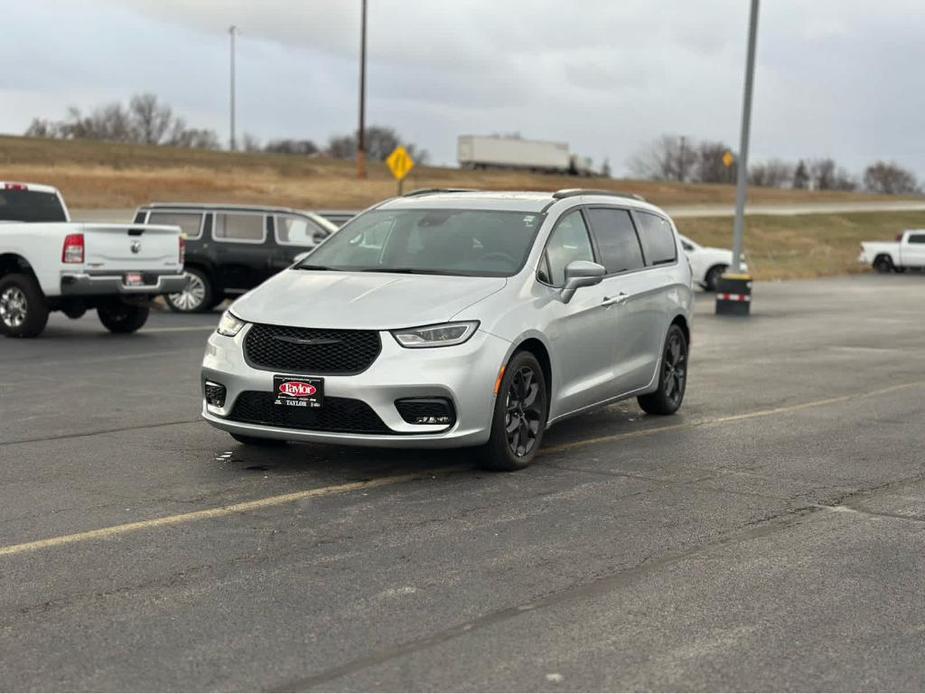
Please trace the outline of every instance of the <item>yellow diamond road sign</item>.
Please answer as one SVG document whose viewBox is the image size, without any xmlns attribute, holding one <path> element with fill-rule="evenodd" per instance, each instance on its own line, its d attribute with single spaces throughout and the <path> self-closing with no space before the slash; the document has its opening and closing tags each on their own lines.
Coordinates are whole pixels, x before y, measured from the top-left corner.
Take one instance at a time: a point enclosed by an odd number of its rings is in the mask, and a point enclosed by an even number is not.
<svg viewBox="0 0 925 694">
<path fill-rule="evenodd" d="M 733 164 L 735 160 L 734 155 L 730 151 L 726 151 L 722 157 L 722 161 L 725 167 L 730 168 Z"/>
<path fill-rule="evenodd" d="M 414 161 L 403 146 L 398 146 L 390 155 L 387 159 L 386 163 L 396 180 L 400 181 L 404 179 L 414 166 Z"/>
</svg>

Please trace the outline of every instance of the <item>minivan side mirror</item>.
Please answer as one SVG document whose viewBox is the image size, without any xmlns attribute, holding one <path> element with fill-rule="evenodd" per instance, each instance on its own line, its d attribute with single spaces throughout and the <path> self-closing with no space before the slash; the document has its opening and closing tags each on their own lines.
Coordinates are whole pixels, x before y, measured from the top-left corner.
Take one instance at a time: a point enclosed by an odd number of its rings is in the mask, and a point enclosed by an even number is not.
<svg viewBox="0 0 925 694">
<path fill-rule="evenodd" d="M 606 269 L 601 265 L 590 261 L 576 260 L 568 264 L 565 269 L 565 283 L 559 294 L 560 300 L 564 303 L 568 303 L 578 288 L 592 286 L 599 284 L 606 273 Z"/>
</svg>

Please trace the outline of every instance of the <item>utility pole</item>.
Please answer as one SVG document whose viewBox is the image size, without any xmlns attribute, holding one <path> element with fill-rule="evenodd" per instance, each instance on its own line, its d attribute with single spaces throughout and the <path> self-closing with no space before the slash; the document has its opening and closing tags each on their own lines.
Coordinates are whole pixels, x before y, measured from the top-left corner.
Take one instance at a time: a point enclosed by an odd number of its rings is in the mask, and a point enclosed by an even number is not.
<svg viewBox="0 0 925 694">
<path fill-rule="evenodd" d="M 230 150 L 234 152 L 236 148 L 235 127 L 235 39 L 237 28 L 234 24 L 229 27 L 230 41 Z"/>
<path fill-rule="evenodd" d="M 682 135 L 680 138 L 680 150 L 678 166 L 678 182 L 684 182 L 685 178 L 686 160 L 686 154 L 685 150 L 686 138 Z"/>
<path fill-rule="evenodd" d="M 744 213 L 747 197 L 747 185 L 748 157 L 752 100 L 759 5 L 759 0 L 751 0 L 746 69 L 741 130 L 741 135 L 737 166 L 736 208 L 734 225 L 733 256 L 731 270 L 738 274 L 741 270 L 741 259 L 743 246 L 744 226 Z"/>
<path fill-rule="evenodd" d="M 356 159 L 358 180 L 367 178 L 365 130 L 365 104 L 366 82 L 366 50 L 367 0 L 361 0 L 361 34 L 360 57 L 359 98 L 359 125 L 357 139 L 357 148 Z"/>
</svg>

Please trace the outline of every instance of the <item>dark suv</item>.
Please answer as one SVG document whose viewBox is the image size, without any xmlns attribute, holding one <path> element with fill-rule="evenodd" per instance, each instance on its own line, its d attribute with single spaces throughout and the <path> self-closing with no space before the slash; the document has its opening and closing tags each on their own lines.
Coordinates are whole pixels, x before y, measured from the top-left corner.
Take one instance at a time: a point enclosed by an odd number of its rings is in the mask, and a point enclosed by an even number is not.
<svg viewBox="0 0 925 694">
<path fill-rule="evenodd" d="M 134 218 L 135 223 L 179 225 L 187 241 L 185 268 L 187 283 L 183 291 L 165 297 L 170 309 L 177 312 L 199 312 L 211 310 L 229 296 L 240 295 L 292 264 L 297 255 L 312 249 L 338 227 L 315 213 L 285 208 L 179 203 L 152 203 L 138 209 Z"/>
</svg>

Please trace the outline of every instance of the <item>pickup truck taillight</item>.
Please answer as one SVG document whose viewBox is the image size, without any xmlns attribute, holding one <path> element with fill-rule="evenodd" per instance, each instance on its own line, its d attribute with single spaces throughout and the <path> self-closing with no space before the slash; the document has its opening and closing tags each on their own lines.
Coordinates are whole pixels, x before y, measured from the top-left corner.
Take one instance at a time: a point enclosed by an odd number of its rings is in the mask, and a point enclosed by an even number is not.
<svg viewBox="0 0 925 694">
<path fill-rule="evenodd" d="M 903 238 L 903 233 L 898 233 L 895 238 L 896 242 L 901 242 Z"/>
<path fill-rule="evenodd" d="M 181 266 L 185 264 L 186 243 L 186 239 L 181 235 L 179 238 L 179 254 L 178 252 L 179 263 Z"/>
<path fill-rule="evenodd" d="M 65 238 L 62 250 L 62 263 L 83 263 L 85 256 L 85 247 L 84 236 L 81 232 L 77 234 L 68 234 Z"/>
</svg>

